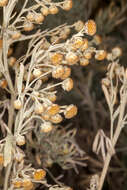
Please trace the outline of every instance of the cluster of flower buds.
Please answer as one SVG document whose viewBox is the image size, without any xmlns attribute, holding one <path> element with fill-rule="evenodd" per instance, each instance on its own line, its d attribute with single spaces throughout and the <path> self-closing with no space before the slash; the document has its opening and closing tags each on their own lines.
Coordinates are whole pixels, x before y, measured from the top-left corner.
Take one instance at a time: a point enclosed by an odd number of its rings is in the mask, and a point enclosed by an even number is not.
<svg viewBox="0 0 127 190">
<path fill-rule="evenodd" d="M 73 87 L 73 81 L 70 77 L 71 73 L 71 66 L 79 64 L 82 66 L 88 65 L 94 54 L 95 59 L 100 61 L 106 58 L 107 53 L 103 50 L 96 50 L 96 48 L 92 47 L 91 44 L 86 37 L 82 37 L 86 34 L 91 36 L 96 33 L 96 23 L 92 20 L 88 20 L 84 25 L 80 20 L 74 24 L 75 29 L 80 31 L 65 42 L 60 44 L 52 44 L 48 42 L 46 38 L 40 44 L 40 48 L 36 50 L 32 57 L 32 59 L 36 60 L 34 65 L 32 68 L 31 72 L 28 72 L 31 63 L 25 64 L 26 69 L 23 74 L 23 82 L 22 89 L 26 89 L 25 90 L 33 102 L 34 108 L 32 111 L 31 116 L 35 115 L 42 119 L 42 123 L 39 129 L 43 132 L 48 132 L 52 130 L 54 124 L 57 124 L 63 121 L 63 115 L 67 119 L 74 117 L 77 113 L 77 108 L 75 105 L 61 106 L 55 103 L 57 97 L 56 94 L 57 91 L 55 91 L 57 86 L 61 86 L 65 91 L 70 91 Z M 19 110 L 23 108 L 22 101 L 18 97 L 14 102 L 14 109 Z M 58 83 L 54 84 L 51 83 L 47 80 L 52 77 L 54 79 L 60 80 Z M 27 84 L 27 87 L 31 86 L 29 94 L 29 88 L 28 89 L 24 86 Z M 66 27 L 67 32 L 70 32 L 69 28 Z M 12 62 L 15 62 L 14 58 L 11 57 Z M 21 68 L 17 67 L 16 72 Z M 47 47 L 44 45 L 48 43 Z M 18 74 L 20 76 L 20 70 Z M 48 83 L 47 87 L 46 85 L 47 81 Z"/>
<path fill-rule="evenodd" d="M 54 124 L 58 124 L 58 123 L 62 122 L 63 118 L 62 116 L 63 114 L 66 119 L 69 119 L 73 117 L 77 114 L 77 107 L 74 105 L 65 106 L 61 106 L 57 104 L 51 103 L 53 104 L 47 105 L 45 104 L 47 103 L 42 103 L 44 104 L 40 104 L 40 107 L 36 108 L 35 112 L 38 114 L 39 113 L 43 121 L 40 127 L 40 129 L 41 131 L 46 133 L 49 132 L 53 129 L 54 125 Z M 43 112 L 41 111 L 43 108 Z"/>
<path fill-rule="evenodd" d="M 34 182 L 39 183 L 37 182 L 43 181 L 45 180 L 46 174 L 45 170 L 41 169 L 38 169 L 29 168 L 29 170 L 31 169 L 32 173 L 31 173 L 28 175 L 25 174 L 24 176 L 22 173 L 23 173 L 21 170 L 21 174 L 19 172 L 20 177 L 17 177 L 12 180 L 12 185 L 14 189 L 18 189 L 22 188 L 24 190 L 33 190 L 34 186 Z"/>
<path fill-rule="evenodd" d="M 24 31 L 30 31 L 34 29 L 34 25 L 37 24 L 42 24 L 44 21 L 46 16 L 51 15 L 49 14 L 53 15 L 57 14 L 59 11 L 59 7 L 66 11 L 70 10 L 72 7 L 72 0 L 65 0 L 65 1 L 57 3 L 51 2 L 47 3 L 46 1 L 46 3 L 44 2 L 40 4 L 38 4 L 37 9 L 36 11 L 36 8 L 33 12 L 33 10 L 28 12 L 26 16 L 26 20 L 24 22 L 24 26 L 23 24 Z"/>
<path fill-rule="evenodd" d="M 0 7 L 4 7 L 8 4 L 8 0 L 1 0 L 0 3 Z"/>
</svg>

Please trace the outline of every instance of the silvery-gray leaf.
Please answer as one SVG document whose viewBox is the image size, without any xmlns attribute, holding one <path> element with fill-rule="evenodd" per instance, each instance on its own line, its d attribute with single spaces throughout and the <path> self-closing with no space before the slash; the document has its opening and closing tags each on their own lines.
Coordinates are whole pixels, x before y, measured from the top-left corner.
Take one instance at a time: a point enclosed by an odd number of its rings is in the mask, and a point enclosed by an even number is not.
<svg viewBox="0 0 127 190">
<path fill-rule="evenodd" d="M 23 78 L 24 74 L 24 65 L 22 64 L 20 64 L 20 68 L 19 75 L 17 78 L 17 84 L 18 94 L 20 95 L 22 91 Z"/>
<path fill-rule="evenodd" d="M 4 167 L 5 167 L 11 162 L 12 156 L 12 147 L 13 149 L 12 144 L 13 140 L 12 142 L 12 136 L 10 135 L 9 134 L 6 138 L 6 140 L 4 148 Z"/>
</svg>

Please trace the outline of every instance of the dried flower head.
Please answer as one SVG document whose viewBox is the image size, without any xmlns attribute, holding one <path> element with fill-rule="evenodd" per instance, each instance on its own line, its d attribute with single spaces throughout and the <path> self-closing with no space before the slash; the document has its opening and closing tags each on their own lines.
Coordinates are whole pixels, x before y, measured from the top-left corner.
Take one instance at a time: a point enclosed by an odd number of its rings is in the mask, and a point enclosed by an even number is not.
<svg viewBox="0 0 127 190">
<path fill-rule="evenodd" d="M 34 28 L 34 24 L 30 22 L 26 22 L 23 24 L 24 30 L 24 31 L 28 32 L 33 30 Z"/>
<path fill-rule="evenodd" d="M 63 119 L 61 115 L 59 114 L 55 114 L 57 115 L 54 115 L 50 117 L 50 121 L 55 124 L 61 123 Z"/>
<path fill-rule="evenodd" d="M 82 50 L 80 51 L 85 51 L 88 47 L 88 41 L 85 37 L 85 39 L 83 39 L 83 44 L 80 49 Z"/>
<path fill-rule="evenodd" d="M 14 57 L 10 57 L 8 61 L 9 66 L 12 67 L 13 67 L 16 61 L 16 58 Z"/>
<path fill-rule="evenodd" d="M 86 66 L 90 63 L 88 59 L 84 58 L 81 58 L 80 61 L 80 65 L 82 66 Z"/>
<path fill-rule="evenodd" d="M 94 20 L 88 20 L 85 24 L 84 29 L 86 34 L 89 34 L 87 35 L 93 36 L 96 32 L 96 22 L 95 24 Z"/>
<path fill-rule="evenodd" d="M 73 105 L 69 105 L 64 112 L 65 118 L 69 119 L 73 117 L 77 114 L 77 107 L 76 106 L 72 104 Z"/>
<path fill-rule="evenodd" d="M 21 100 L 18 99 L 14 101 L 14 108 L 18 110 L 20 110 L 22 106 L 22 104 Z"/>
<path fill-rule="evenodd" d="M 21 146 L 25 144 L 26 143 L 25 138 L 25 137 L 19 134 L 19 135 L 16 136 L 16 141 L 17 145 Z"/>
<path fill-rule="evenodd" d="M 41 13 L 37 13 L 39 14 L 36 14 L 34 20 L 35 18 L 35 23 L 37 24 L 41 24 L 44 20 L 45 18 Z"/>
<path fill-rule="evenodd" d="M 55 102 L 57 98 L 58 97 L 54 94 L 50 94 L 46 97 L 52 102 Z"/>
<path fill-rule="evenodd" d="M 122 54 L 122 49 L 119 47 L 115 47 L 112 49 L 112 53 L 115 58 L 116 56 L 116 58 L 121 56 Z"/>
<path fill-rule="evenodd" d="M 71 75 L 71 68 L 70 68 L 66 66 L 64 66 L 64 72 L 62 76 L 61 77 L 62 81 L 63 80 L 67 78 Z"/>
<path fill-rule="evenodd" d="M 12 183 L 15 189 L 16 188 L 21 188 L 22 186 L 22 181 L 19 177 L 18 179 L 14 179 L 12 182 Z"/>
<path fill-rule="evenodd" d="M 31 186 L 32 182 L 31 179 L 27 178 L 24 178 L 22 181 L 22 187 L 27 187 Z"/>
<path fill-rule="evenodd" d="M 72 0 L 65 0 L 62 7 L 63 9 L 64 10 L 68 11 L 72 8 L 73 2 L 72 4 Z"/>
<path fill-rule="evenodd" d="M 45 178 L 46 174 L 45 170 L 42 169 L 38 169 L 34 171 L 33 176 L 34 180 L 38 180 L 36 181 L 40 180 L 43 180 Z"/>
<path fill-rule="evenodd" d="M 35 16 L 33 12 L 28 12 L 27 16 L 26 17 L 28 20 L 29 21 L 33 22 L 35 18 Z"/>
<path fill-rule="evenodd" d="M 85 51 L 83 54 L 85 59 L 91 59 L 92 57 L 92 52 L 90 51 Z"/>
<path fill-rule="evenodd" d="M 83 30 L 84 24 L 81 20 L 80 20 L 76 22 L 75 25 L 75 30 L 79 32 L 82 28 Z"/>
<path fill-rule="evenodd" d="M 68 78 L 64 80 L 62 84 L 62 88 L 66 91 L 70 91 L 73 87 L 73 80 L 70 78 Z"/>
<path fill-rule="evenodd" d="M 19 39 L 21 36 L 21 32 L 19 31 L 14 31 L 11 35 L 12 39 L 15 40 Z"/>
<path fill-rule="evenodd" d="M 53 65 L 57 65 L 61 63 L 63 59 L 63 55 L 61 53 L 55 52 L 57 53 L 53 53 L 50 55 L 50 59 Z"/>
<path fill-rule="evenodd" d="M 49 8 L 49 13 L 55 15 L 53 14 L 57 14 L 59 11 L 59 10 L 55 5 L 51 5 Z"/>
<path fill-rule="evenodd" d="M 3 7 L 7 5 L 8 1 L 9 0 L 0 0 L 0 7 Z"/>
<path fill-rule="evenodd" d="M 59 113 L 60 109 L 60 106 L 57 104 L 52 104 L 52 105 L 48 107 L 47 111 L 47 115 L 48 114 L 51 116 L 56 114 Z"/>
<path fill-rule="evenodd" d="M 45 119 L 43 120 L 48 121 L 50 119 L 50 115 L 46 113 L 44 113 L 41 115 L 42 119 Z"/>
<path fill-rule="evenodd" d="M 36 78 L 41 76 L 42 75 L 42 71 L 40 69 L 36 69 L 36 67 L 33 72 L 33 76 Z"/>
<path fill-rule="evenodd" d="M 61 77 L 64 73 L 64 67 L 61 65 L 59 65 L 55 67 L 54 68 L 52 72 L 52 77 L 57 79 L 60 78 L 61 78 Z"/>
<path fill-rule="evenodd" d="M 100 61 L 105 59 L 107 55 L 107 52 L 104 50 L 100 50 L 96 52 L 98 53 L 95 54 L 95 59 Z"/>
<path fill-rule="evenodd" d="M 45 6 L 40 9 L 42 10 L 40 10 L 43 15 L 46 16 L 49 14 L 49 8 Z"/>
<path fill-rule="evenodd" d="M 75 50 L 81 48 L 83 46 L 84 42 L 83 38 L 79 37 L 76 37 L 74 40 L 73 44 L 72 45 L 73 49 Z"/>
<path fill-rule="evenodd" d="M 45 123 L 41 124 L 40 129 L 41 132 L 47 133 L 51 131 L 52 131 L 53 127 L 54 126 L 50 123 L 52 122 L 43 122 Z"/>
<path fill-rule="evenodd" d="M 65 58 L 68 64 L 72 65 L 77 63 L 79 59 L 77 55 L 75 55 L 77 54 L 73 52 L 69 52 L 67 53 Z"/>
<path fill-rule="evenodd" d="M 95 36 L 94 34 L 94 40 L 97 45 L 101 44 L 102 42 L 102 37 L 100 35 L 96 34 Z"/>
<path fill-rule="evenodd" d="M 35 102 L 35 105 L 34 110 L 36 114 L 42 114 L 44 112 L 44 108 L 43 104 L 39 103 L 40 102 Z"/>
</svg>

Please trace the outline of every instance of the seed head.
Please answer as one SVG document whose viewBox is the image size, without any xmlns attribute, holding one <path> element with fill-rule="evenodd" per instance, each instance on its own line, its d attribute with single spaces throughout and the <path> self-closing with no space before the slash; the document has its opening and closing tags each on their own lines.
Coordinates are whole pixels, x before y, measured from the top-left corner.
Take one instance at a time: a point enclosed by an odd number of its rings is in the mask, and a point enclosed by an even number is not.
<svg viewBox="0 0 127 190">
<path fill-rule="evenodd" d="M 77 114 L 77 107 L 74 105 L 69 105 L 66 109 L 64 113 L 65 117 L 65 118 L 69 119 L 73 117 Z"/>
<path fill-rule="evenodd" d="M 76 37 L 78 38 L 75 38 L 72 46 L 74 50 L 78 49 L 83 46 L 84 42 L 84 40 L 80 37 Z"/>
<path fill-rule="evenodd" d="M 88 59 L 84 58 L 81 58 L 80 61 L 80 65 L 82 66 L 86 66 L 90 63 Z"/>
<path fill-rule="evenodd" d="M 78 33 L 84 26 L 84 23 L 80 20 L 76 22 L 75 25 L 75 29 Z"/>
<path fill-rule="evenodd" d="M 115 58 L 116 56 L 116 58 L 121 56 L 122 54 L 122 49 L 119 47 L 115 47 L 112 49 L 112 53 Z"/>
<path fill-rule="evenodd" d="M 3 7 L 7 5 L 8 1 L 9 0 L 0 0 L 0 7 Z"/>
<path fill-rule="evenodd" d="M 62 76 L 61 77 L 62 81 L 63 80 L 67 78 L 71 75 L 71 68 L 70 68 L 66 66 L 64 66 L 64 72 Z"/>
<path fill-rule="evenodd" d="M 13 67 L 16 61 L 16 58 L 14 57 L 10 57 L 8 61 L 9 66 L 12 67 Z"/>
<path fill-rule="evenodd" d="M 97 45 L 101 44 L 102 42 L 102 37 L 101 36 L 96 34 L 94 37 L 94 40 Z"/>
<path fill-rule="evenodd" d="M 80 49 L 82 50 L 80 51 L 85 51 L 88 47 L 88 41 L 85 37 L 83 44 Z"/>
<path fill-rule="evenodd" d="M 83 54 L 85 59 L 91 59 L 92 57 L 92 52 L 88 51 L 85 51 Z"/>
<path fill-rule="evenodd" d="M 61 65 L 59 65 L 55 67 L 52 72 L 52 77 L 57 79 L 60 78 L 61 78 L 61 77 L 64 73 L 64 67 Z"/>
<path fill-rule="evenodd" d="M 29 11 L 26 17 L 28 20 L 28 21 L 33 22 L 35 17 L 34 13 L 30 12 Z"/>
<path fill-rule="evenodd" d="M 21 32 L 19 31 L 14 31 L 11 36 L 13 40 L 17 40 L 18 39 L 21 37 Z"/>
<path fill-rule="evenodd" d="M 25 144 L 26 142 L 25 141 L 25 137 L 21 135 L 17 135 L 16 137 L 16 141 L 17 145 L 21 146 Z"/>
<path fill-rule="evenodd" d="M 55 94 L 49 94 L 47 98 L 52 102 L 55 102 L 57 97 Z"/>
<path fill-rule="evenodd" d="M 50 117 L 50 121 L 55 124 L 61 123 L 63 119 L 61 115 L 59 114 L 55 114 L 57 115 L 54 115 Z"/>
<path fill-rule="evenodd" d="M 62 88 L 66 91 L 70 91 L 73 87 L 73 80 L 70 78 L 68 78 L 64 80 L 62 84 Z"/>
<path fill-rule="evenodd" d="M 75 54 L 77 53 L 72 52 L 68 52 L 66 55 L 65 60 L 66 58 L 67 64 L 68 62 L 71 66 L 72 65 L 77 63 L 79 59 L 77 55 Z"/>
<path fill-rule="evenodd" d="M 49 8 L 49 13 L 55 15 L 53 14 L 57 14 L 59 10 L 55 5 L 51 5 Z"/>
<path fill-rule="evenodd" d="M 38 169 L 34 171 L 33 176 L 34 180 L 38 180 L 36 181 L 40 180 L 43 180 L 45 178 L 46 174 L 45 170 L 42 169 Z"/>
<path fill-rule="evenodd" d="M 107 52 L 104 50 L 100 50 L 96 52 L 98 53 L 95 54 L 95 59 L 100 61 L 105 59 L 107 55 Z"/>
<path fill-rule="evenodd" d="M 14 179 L 12 182 L 12 183 L 15 189 L 16 188 L 21 188 L 22 186 L 22 181 L 19 177 L 18 179 Z"/>
<path fill-rule="evenodd" d="M 39 103 L 40 102 L 35 102 L 35 106 L 34 110 L 36 114 L 42 114 L 44 112 L 44 108 L 43 104 Z"/>
<path fill-rule="evenodd" d="M 34 69 L 33 74 L 34 77 L 36 78 L 41 76 L 42 75 L 42 71 L 39 69 Z"/>
<path fill-rule="evenodd" d="M 46 113 L 44 113 L 41 115 L 42 119 L 45 119 L 43 120 L 48 121 L 50 119 L 50 115 Z"/>
<path fill-rule="evenodd" d="M 22 106 L 21 100 L 18 99 L 14 101 L 14 108 L 18 110 L 20 110 Z"/>
<path fill-rule="evenodd" d="M 94 20 L 88 20 L 85 24 L 84 29 L 86 34 L 89 34 L 87 35 L 93 36 L 96 32 L 96 22 L 95 24 Z"/>
<path fill-rule="evenodd" d="M 36 16 L 35 14 L 35 21 L 37 24 L 41 24 L 44 20 L 44 16 L 40 13 L 39 12 Z"/>
<path fill-rule="evenodd" d="M 73 5 L 72 0 L 65 0 L 62 7 L 64 11 L 65 10 L 68 11 L 72 8 L 72 3 Z"/>
<path fill-rule="evenodd" d="M 47 133 L 51 131 L 52 131 L 53 127 L 54 126 L 50 123 L 52 122 L 43 122 L 45 123 L 41 124 L 40 129 L 41 132 Z"/>
<path fill-rule="evenodd" d="M 53 65 L 57 65 L 61 63 L 63 59 L 63 55 L 60 53 L 56 53 L 58 52 L 54 53 L 53 52 L 50 56 L 50 59 Z"/>
<path fill-rule="evenodd" d="M 28 178 L 24 179 L 23 178 L 22 185 L 24 187 L 28 187 L 32 185 L 32 181 Z"/>
<path fill-rule="evenodd" d="M 46 113 L 50 115 L 51 116 L 56 114 L 59 113 L 60 109 L 60 106 L 57 104 L 51 104 L 53 105 L 49 106 Z"/>
<path fill-rule="evenodd" d="M 25 22 L 23 25 L 24 31 L 28 32 L 34 29 L 34 24 L 30 22 Z"/>
<path fill-rule="evenodd" d="M 40 10 L 43 15 L 46 16 L 49 14 L 49 10 L 48 7 L 44 6 L 46 7 L 42 7 L 41 10 Z"/>
</svg>

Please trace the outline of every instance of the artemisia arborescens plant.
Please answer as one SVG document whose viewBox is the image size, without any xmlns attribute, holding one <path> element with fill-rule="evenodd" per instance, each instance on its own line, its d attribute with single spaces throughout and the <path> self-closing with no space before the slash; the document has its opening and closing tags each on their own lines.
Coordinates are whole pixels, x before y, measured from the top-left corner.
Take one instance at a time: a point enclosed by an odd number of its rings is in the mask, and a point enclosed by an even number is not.
<svg viewBox="0 0 127 190">
<path fill-rule="evenodd" d="M 70 76 L 71 74 L 71 66 L 76 65 L 86 66 L 90 63 L 90 59 L 95 55 L 95 59 L 100 60 L 104 59 L 106 55 L 106 52 L 102 50 L 100 51 L 93 47 L 91 42 L 88 42 L 87 35 L 93 36 L 96 31 L 96 25 L 93 20 L 89 20 L 84 24 L 81 20 L 71 25 L 62 25 L 50 30 L 46 30 L 42 31 L 41 28 L 45 19 L 49 14 L 53 15 L 58 13 L 60 8 L 66 11 L 70 10 L 72 7 L 72 0 L 68 0 L 57 2 L 53 2 L 50 0 L 23 0 L 19 12 L 16 12 L 16 7 L 20 0 L 0 0 L 0 10 L 3 14 L 2 21 L 0 28 L 0 87 L 2 92 L 2 96 L 0 99 L 0 125 L 1 129 L 0 152 L 0 162 L 2 170 L 0 171 L 5 173 L 4 183 L 2 185 L 4 190 L 22 189 L 25 190 L 36 189 L 39 184 L 50 186 L 46 181 L 46 170 L 41 166 L 41 162 L 44 162 L 43 166 L 45 167 L 53 162 L 50 157 L 51 154 L 47 148 L 46 140 L 43 147 L 45 155 L 42 156 L 40 150 L 39 156 L 36 160 L 40 164 L 40 168 L 35 168 L 27 161 L 31 160 L 26 156 L 25 147 L 27 147 L 29 143 L 34 147 L 38 143 L 37 149 L 46 136 L 50 145 L 50 139 L 54 134 L 57 138 L 62 138 L 62 144 L 60 144 L 61 140 L 59 139 L 59 151 L 62 151 L 63 156 L 61 159 L 59 154 L 55 154 L 54 158 L 60 163 L 63 168 L 73 167 L 77 163 L 81 163 L 78 161 L 74 161 L 75 157 L 84 157 L 84 154 L 72 140 L 74 135 L 74 132 L 63 132 L 57 126 L 65 119 L 69 119 L 73 117 L 77 114 L 77 108 L 73 103 L 70 105 L 60 105 L 56 103 L 58 87 L 59 85 L 65 91 L 69 92 L 73 87 L 73 81 Z M 16 42 L 27 41 L 29 42 L 25 53 L 18 58 L 13 55 L 13 47 Z M 66 39 L 70 33 L 72 28 L 77 32 L 70 38 Z M 35 144 L 32 138 L 32 132 L 35 133 L 36 139 L 38 139 Z M 53 143 L 54 148 L 56 145 L 53 139 Z"/>
</svg>

